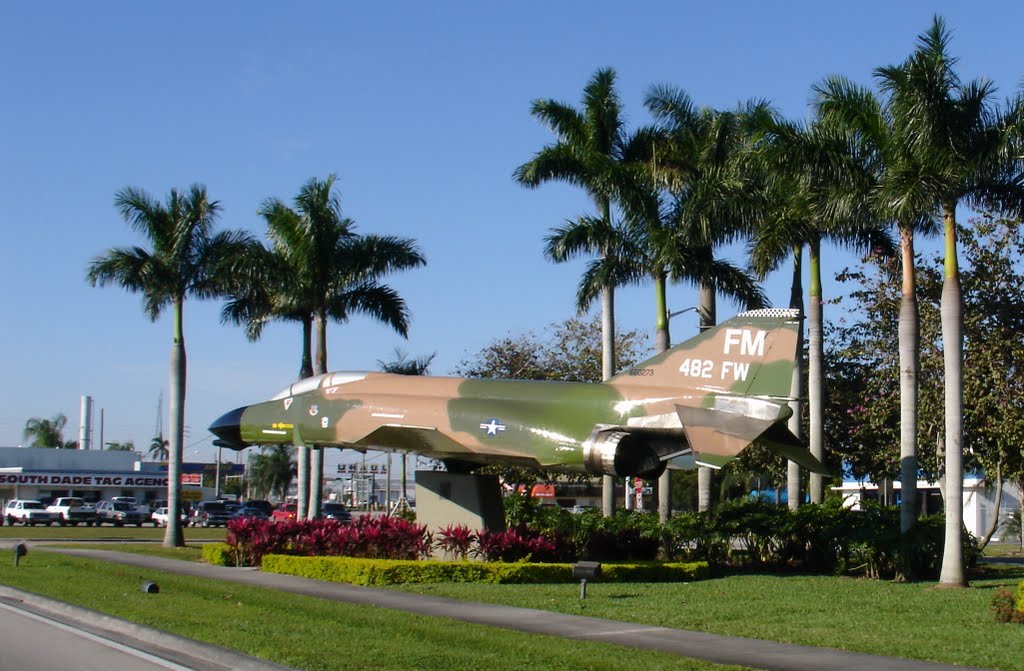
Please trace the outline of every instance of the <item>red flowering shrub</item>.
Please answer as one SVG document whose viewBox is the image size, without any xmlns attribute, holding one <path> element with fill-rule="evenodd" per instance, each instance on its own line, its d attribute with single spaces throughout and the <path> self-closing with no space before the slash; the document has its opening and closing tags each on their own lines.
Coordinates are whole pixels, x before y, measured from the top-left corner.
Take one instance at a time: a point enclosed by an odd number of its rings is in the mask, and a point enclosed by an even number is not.
<svg viewBox="0 0 1024 671">
<path fill-rule="evenodd" d="M 558 548 L 553 541 L 541 535 L 530 531 L 524 525 L 501 532 L 482 530 L 478 535 L 478 547 L 477 554 L 487 561 L 495 561 L 514 562 L 523 561 L 546 562 L 557 561 Z"/>
<path fill-rule="evenodd" d="M 260 564 L 263 556 L 267 554 L 284 552 L 290 542 L 282 524 L 275 524 L 268 520 L 246 517 L 231 519 L 227 524 L 228 533 L 225 541 L 235 552 L 236 564 L 240 566 L 250 566 Z"/>
<path fill-rule="evenodd" d="M 390 517 L 359 517 L 351 523 L 343 523 L 332 519 L 271 521 L 251 518 L 241 518 L 229 521 L 227 543 L 234 549 L 239 565 L 258 565 L 266 553 L 317 556 L 345 556 L 384 559 L 415 559 L 431 554 L 432 538 L 423 526 L 402 519 Z"/>
<path fill-rule="evenodd" d="M 462 560 L 466 559 L 471 551 L 477 539 L 476 534 L 465 525 L 450 525 L 438 531 L 437 547 L 442 550 L 450 557 Z"/>
</svg>

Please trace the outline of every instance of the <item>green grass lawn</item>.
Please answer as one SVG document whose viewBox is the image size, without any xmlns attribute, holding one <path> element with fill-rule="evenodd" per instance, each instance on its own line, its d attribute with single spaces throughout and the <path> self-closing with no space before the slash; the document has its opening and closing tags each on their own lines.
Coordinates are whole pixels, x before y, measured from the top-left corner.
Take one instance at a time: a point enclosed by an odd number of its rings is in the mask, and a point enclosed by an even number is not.
<svg viewBox="0 0 1024 671">
<path fill-rule="evenodd" d="M 972 576 L 970 589 L 938 589 L 934 583 L 895 583 L 862 579 L 799 575 L 737 575 L 684 584 L 630 584 L 590 583 L 586 602 L 579 599 L 578 585 L 493 585 L 471 584 L 407 585 L 396 589 L 465 600 L 502 604 L 730 635 L 991 668 L 1024 671 L 1024 657 L 1018 653 L 1024 640 L 1024 626 L 996 624 L 988 606 L 996 587 L 1014 589 L 1024 577 L 1024 566 L 990 566 Z M 78 562 L 85 562 L 96 572 L 95 563 L 48 554 L 41 550 L 31 554 L 32 563 L 45 562 L 50 578 L 18 584 L 33 577 L 30 571 L 14 570 L 0 562 L 0 582 L 98 608 L 107 589 L 90 588 L 91 578 L 80 586 Z M 154 543 L 125 543 L 118 545 L 103 543 L 94 547 L 190 559 L 198 556 L 199 547 L 167 550 Z M 126 594 L 136 589 L 143 576 L 138 569 L 115 566 L 118 575 L 134 575 Z M 398 668 L 428 668 L 405 656 L 384 662 Z M 249 588 L 220 584 L 220 594 L 248 593 Z M 216 597 L 208 596 L 198 612 L 221 607 Z M 342 608 L 340 605 L 312 605 L 313 610 Z M 394 623 L 403 623 L 408 616 L 393 613 Z M 244 642 L 222 644 L 246 651 Z M 191 624 L 185 623 L 177 632 L 189 635 Z M 650 668 L 671 668 L 663 659 Z M 445 627 L 457 630 L 469 625 L 448 623 Z M 161 583 L 180 579 L 169 576 L 156 579 Z M 75 585 L 74 594 L 66 595 L 68 582 Z M 349 614 L 335 616 L 348 626 Z M 308 668 L 335 668 L 310 662 Z M 503 641 L 511 632 L 494 633 Z M 375 644 L 387 648 L 387 636 Z M 678 668 L 712 668 L 700 666 L 684 666 Z M 80 542 L 74 547 L 93 547 Z M 497 668 L 523 668 L 519 665 Z"/>
<path fill-rule="evenodd" d="M 933 583 L 895 583 L 854 578 L 796 575 L 739 575 L 684 584 L 589 584 L 587 601 L 579 601 L 577 585 L 496 585 L 470 584 L 406 585 L 401 590 L 467 600 L 534 608 L 721 634 L 1000 669 L 1024 670 L 1024 657 L 1019 653 L 1024 639 L 1024 626 L 996 624 L 988 607 L 995 587 L 1014 588 L 1024 577 L 1024 567 L 992 568 L 973 580 L 969 589 L 940 589 Z"/>
<path fill-rule="evenodd" d="M 166 529 L 149 526 L 140 527 L 116 527 L 112 526 L 90 527 L 31 526 L 27 527 L 19 525 L 13 527 L 5 525 L 0 528 L 0 540 L 19 540 L 23 539 L 48 541 L 52 540 L 141 541 L 163 541 Z M 226 535 L 226 528 L 184 528 L 186 542 L 210 540 L 223 541 Z"/>
<path fill-rule="evenodd" d="M 449 620 L 323 600 L 223 582 L 164 573 L 93 560 L 64 556 L 38 549 L 25 558 L 18 569 L 8 562 L 0 562 L 0 583 L 58 599 L 302 669 L 330 670 L 337 669 L 456 671 L 463 669 L 498 671 L 534 668 L 546 671 L 587 669 L 617 671 L 626 668 L 720 671 L 737 668 L 597 643 L 586 643 L 503 630 Z M 158 582 L 160 594 L 144 594 L 139 587 L 144 580 Z"/>
</svg>

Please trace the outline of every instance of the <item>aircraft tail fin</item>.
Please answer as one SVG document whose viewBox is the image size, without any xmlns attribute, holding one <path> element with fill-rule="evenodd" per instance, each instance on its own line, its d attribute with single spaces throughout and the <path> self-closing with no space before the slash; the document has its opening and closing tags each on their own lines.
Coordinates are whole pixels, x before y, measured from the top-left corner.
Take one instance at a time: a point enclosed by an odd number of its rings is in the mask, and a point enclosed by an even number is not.
<svg viewBox="0 0 1024 671">
<path fill-rule="evenodd" d="M 795 364 L 801 316 L 797 309 L 762 309 L 744 312 L 612 378 L 608 383 L 620 388 L 665 386 L 674 390 L 689 389 L 698 406 L 711 407 L 711 399 L 719 395 L 736 396 L 753 396 L 777 399 L 783 402 L 790 400 L 793 368 Z"/>
</svg>

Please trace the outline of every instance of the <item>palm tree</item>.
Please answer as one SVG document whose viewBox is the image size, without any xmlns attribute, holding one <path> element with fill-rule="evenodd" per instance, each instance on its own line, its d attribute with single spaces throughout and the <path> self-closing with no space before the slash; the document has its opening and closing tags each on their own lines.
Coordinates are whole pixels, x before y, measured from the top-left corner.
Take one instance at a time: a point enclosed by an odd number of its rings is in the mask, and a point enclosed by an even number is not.
<svg viewBox="0 0 1024 671">
<path fill-rule="evenodd" d="M 67 418 L 63 413 L 59 413 L 51 419 L 41 418 L 31 418 L 26 421 L 23 433 L 25 440 L 30 442 L 30 447 L 51 448 L 60 448 L 65 447 L 63 436 L 63 430 L 67 422 Z"/>
<path fill-rule="evenodd" d="M 243 255 L 252 241 L 246 233 L 234 231 L 213 233 L 212 229 L 220 208 L 218 202 L 209 200 L 204 186 L 196 184 L 184 193 L 172 188 L 164 204 L 155 200 L 143 190 L 131 186 L 116 193 L 115 203 L 127 225 L 148 239 L 153 248 L 114 248 L 93 260 L 88 267 L 87 279 L 94 287 L 115 283 L 129 291 L 142 294 L 144 310 L 151 320 L 156 320 L 167 306 L 171 306 L 173 335 L 170 363 L 170 423 L 168 477 L 168 507 L 174 511 L 179 508 L 186 382 L 186 358 L 183 330 L 183 308 L 186 297 L 209 298 L 224 294 L 228 286 L 228 267 L 231 260 Z M 170 516 L 164 540 L 165 547 L 180 547 L 185 544 L 178 516 Z"/>
<path fill-rule="evenodd" d="M 716 293 L 720 291 L 751 307 L 764 305 L 764 295 L 749 276 L 735 268 L 714 270 L 714 248 L 750 234 L 761 207 L 760 191 L 752 185 L 740 159 L 749 143 L 753 121 L 769 113 L 768 105 L 752 100 L 736 111 L 723 112 L 707 108 L 697 110 L 686 92 L 673 86 L 655 86 L 646 94 L 645 105 L 660 127 L 648 136 L 652 141 L 646 157 L 656 179 L 665 184 L 673 199 L 673 233 L 660 245 L 674 266 L 673 273 L 677 279 L 698 279 L 700 327 L 702 332 L 716 324 Z M 711 499 L 711 469 L 701 466 L 698 472 L 698 508 L 706 511 Z M 658 345 L 668 345 L 668 315 L 667 310 L 659 332 Z M 667 489 L 669 480 L 665 477 L 662 489 Z M 684 256 L 673 250 L 689 250 Z"/>
<path fill-rule="evenodd" d="M 242 279 L 222 312 L 224 320 L 246 324 L 249 338 L 258 338 L 265 323 L 273 319 L 299 321 L 302 325 L 302 360 L 300 378 L 327 372 L 327 323 L 331 320 L 344 323 L 354 314 L 364 314 L 386 324 L 404 337 L 408 333 L 409 313 L 404 301 L 394 289 L 382 283 L 381 279 L 388 274 L 425 265 L 426 261 L 413 240 L 389 236 L 355 234 L 355 222 L 342 216 L 339 198 L 332 191 L 337 177 L 330 175 L 326 180 L 310 179 L 300 190 L 294 201 L 294 209 L 276 199 L 268 199 L 259 210 L 267 224 L 272 248 L 253 250 L 240 273 Z M 322 453 L 316 447 L 311 455 L 306 446 L 298 446 L 299 510 L 307 510 L 313 518 L 319 514 L 319 485 L 322 481 Z M 316 356 L 310 368 L 311 337 L 314 323 L 316 331 Z"/>
<path fill-rule="evenodd" d="M 910 153 L 904 127 L 895 123 L 890 100 L 881 101 L 869 91 L 841 77 L 831 77 L 815 87 L 819 97 L 817 108 L 821 117 L 845 127 L 856 135 L 864 150 L 870 154 L 869 162 L 877 185 L 871 192 L 871 206 L 880 221 L 895 223 L 900 239 L 901 297 L 898 330 L 900 378 L 900 440 L 901 532 L 906 533 L 913 527 L 917 515 L 918 441 L 918 382 L 920 370 L 920 322 L 916 290 L 915 239 L 918 234 L 930 234 L 934 231 L 933 206 L 924 165 Z"/>
<path fill-rule="evenodd" d="M 817 118 L 808 126 L 785 122 L 773 117 L 764 121 L 765 139 L 758 154 L 765 179 L 771 183 L 771 205 L 756 233 L 751 248 L 752 265 L 760 277 L 776 269 L 783 260 L 792 256 L 795 270 L 799 270 L 802 248 L 807 246 L 809 273 L 808 320 L 808 392 L 810 453 L 820 461 L 824 461 L 823 312 L 821 243 L 825 240 L 864 252 L 893 255 L 894 244 L 876 223 L 869 205 L 868 194 L 875 186 L 874 175 L 862 142 L 845 127 Z M 809 490 L 811 503 L 821 503 L 824 498 L 824 477 L 812 472 Z M 793 307 L 802 302 L 802 274 L 793 272 Z M 790 503 L 799 490 L 792 487 Z"/>
<path fill-rule="evenodd" d="M 273 445 L 269 449 L 264 448 L 250 459 L 249 470 L 249 486 L 257 499 L 270 495 L 276 496 L 278 500 L 283 501 L 287 495 L 288 488 L 297 470 L 297 464 L 292 458 L 292 448 L 285 445 Z"/>
<path fill-rule="evenodd" d="M 515 169 L 514 179 L 523 186 L 534 188 L 549 181 L 563 181 L 583 188 L 594 201 L 600 216 L 603 235 L 613 233 L 612 206 L 620 191 L 624 176 L 624 138 L 621 102 L 615 88 L 615 71 L 605 67 L 595 73 L 584 88 L 581 111 L 553 99 L 535 100 L 530 113 L 556 133 L 557 141 L 544 147 L 529 161 Z M 608 380 L 614 373 L 615 352 L 614 347 L 614 284 L 607 284 L 601 289 L 602 311 L 602 358 L 603 378 Z M 603 507 L 605 514 L 611 514 L 613 506 L 613 478 L 606 476 L 604 480 L 604 496 Z M 615 243 L 613 235 L 599 239 L 601 257 L 613 254 Z"/>
<path fill-rule="evenodd" d="M 957 59 L 949 55 L 950 34 L 942 17 L 935 16 L 929 29 L 918 38 L 917 48 L 901 65 L 878 68 L 875 75 L 883 92 L 888 94 L 892 121 L 898 130 L 906 152 L 921 169 L 919 174 L 935 214 L 942 217 L 945 239 L 944 283 L 941 300 L 941 314 L 945 380 L 945 482 L 946 530 L 940 584 L 959 587 L 966 584 L 962 553 L 963 349 L 962 293 L 958 263 L 956 231 L 956 208 L 961 202 L 971 207 L 1018 214 L 1024 212 L 1024 189 L 1021 178 L 1024 168 L 1020 147 L 1024 100 L 1019 96 L 1002 109 L 993 102 L 996 90 L 990 80 L 976 80 L 963 84 L 955 70 Z"/>
<path fill-rule="evenodd" d="M 165 461 L 168 459 L 169 451 L 169 441 L 163 438 L 162 434 L 152 437 L 148 451 L 148 453 L 151 459 L 155 461 Z"/>
</svg>

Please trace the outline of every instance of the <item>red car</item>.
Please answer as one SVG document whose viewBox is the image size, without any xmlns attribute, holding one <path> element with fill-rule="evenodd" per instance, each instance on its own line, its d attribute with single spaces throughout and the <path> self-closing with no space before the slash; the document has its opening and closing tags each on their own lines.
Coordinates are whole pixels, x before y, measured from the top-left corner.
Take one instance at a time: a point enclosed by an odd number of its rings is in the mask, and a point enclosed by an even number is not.
<svg viewBox="0 0 1024 671">
<path fill-rule="evenodd" d="M 294 503 L 281 503 L 271 514 L 271 519 L 274 521 L 283 521 L 295 519 L 296 517 L 297 504 L 293 502 Z"/>
</svg>

